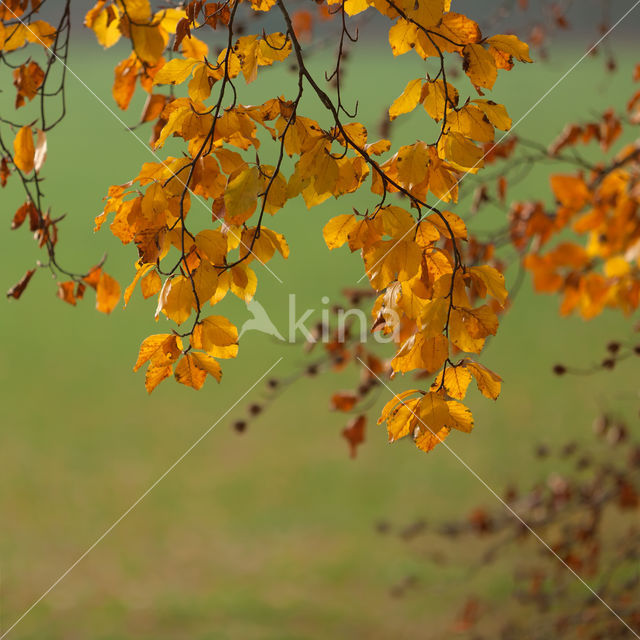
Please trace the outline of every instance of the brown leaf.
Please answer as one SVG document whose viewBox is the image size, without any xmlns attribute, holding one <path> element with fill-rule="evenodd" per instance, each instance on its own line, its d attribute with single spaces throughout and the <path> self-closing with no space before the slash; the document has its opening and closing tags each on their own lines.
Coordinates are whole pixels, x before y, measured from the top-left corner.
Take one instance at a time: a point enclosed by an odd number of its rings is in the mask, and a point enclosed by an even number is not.
<svg viewBox="0 0 640 640">
<path fill-rule="evenodd" d="M 350 457 L 355 458 L 357 454 L 357 447 L 364 442 L 365 438 L 366 422 L 366 416 L 360 415 L 351 420 L 342 431 L 342 436 L 348 441 L 350 449 Z"/>
<path fill-rule="evenodd" d="M 22 294 L 26 288 L 35 272 L 35 269 L 29 269 L 24 275 L 19 282 L 9 289 L 6 295 L 15 299 L 19 299 Z"/>
<path fill-rule="evenodd" d="M 331 399 L 331 409 L 347 412 L 349 411 L 356 405 L 358 398 L 354 392 L 349 391 L 339 392 L 333 395 Z"/>
</svg>

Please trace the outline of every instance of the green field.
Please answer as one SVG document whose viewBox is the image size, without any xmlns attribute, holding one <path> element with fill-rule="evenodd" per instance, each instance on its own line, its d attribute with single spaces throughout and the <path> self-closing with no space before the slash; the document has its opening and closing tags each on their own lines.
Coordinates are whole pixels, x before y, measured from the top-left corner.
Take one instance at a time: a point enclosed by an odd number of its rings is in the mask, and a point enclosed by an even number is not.
<svg viewBox="0 0 640 640">
<path fill-rule="evenodd" d="M 492 497 L 443 446 L 428 456 L 408 445 L 387 446 L 384 428 L 371 425 L 357 459 L 351 462 L 339 433 L 345 418 L 328 411 L 329 393 L 352 380 L 347 373 L 338 379 L 304 378 L 290 388 L 240 437 L 229 426 L 265 393 L 259 385 L 18 625 L 9 638 L 165 639 L 248 638 L 426 638 L 446 628 L 449 613 L 466 594 L 460 574 L 430 567 L 420 550 L 375 532 L 375 523 L 384 519 L 401 525 L 423 516 L 433 521 L 465 513 L 473 504 L 492 504 Z M 108 318 L 96 312 L 90 299 L 73 308 L 55 299 L 55 284 L 41 272 L 19 302 L 3 300 L 1 313 L 0 386 L 2 397 L 2 571 L 0 628 L 6 629 L 205 431 L 282 355 L 274 375 L 287 376 L 305 362 L 301 348 L 282 346 L 258 334 L 247 335 L 236 361 L 225 362 L 223 384 L 208 383 L 200 393 L 168 381 L 148 397 L 141 374 L 130 371 L 141 339 L 170 325 L 153 321 L 153 305 L 135 297 L 125 312 L 119 308 Z M 557 360 L 587 365 L 602 356 L 607 339 L 628 337 L 629 321 L 609 313 L 590 323 L 558 317 L 556 298 L 532 296 L 527 282 L 482 360 L 505 378 L 503 396 L 494 404 L 475 394 L 469 398 L 478 426 L 471 437 L 456 433 L 447 443 L 492 487 L 526 478 L 534 444 L 588 438 L 593 415 L 613 400 L 623 410 L 635 400 L 620 383 L 630 364 L 617 375 L 554 379 L 549 370 Z M 131 178 L 150 155 L 74 78 L 69 78 L 70 106 L 68 121 L 50 136 L 46 193 L 59 212 L 69 212 L 61 227 L 60 258 L 71 268 L 84 271 L 108 251 L 107 270 L 127 284 L 136 255 L 132 247 L 121 247 L 106 228 L 94 237 L 91 224 L 108 186 Z M 275 216 L 273 227 L 286 233 L 292 249 L 289 261 L 274 260 L 271 265 L 283 284 L 261 268 L 257 296 L 278 324 L 285 321 L 287 294 L 296 292 L 299 306 L 319 307 L 322 295 L 336 301 L 343 286 L 353 286 L 362 273 L 360 257 L 326 250 L 320 230 L 328 218 L 353 204 L 331 201 L 308 212 L 300 199 Z M 620 50 L 620 71 L 605 75 L 602 58 L 588 59 L 517 127 L 523 135 L 549 144 L 567 120 L 584 118 L 627 99 L 632 58 Z M 419 69 L 405 60 L 389 60 L 373 48 L 356 55 L 346 78 L 348 93 L 360 99 L 362 118 L 373 133 L 383 111 Z M 580 48 L 555 51 L 551 63 L 525 66 L 500 76 L 494 98 L 506 104 L 515 122 L 580 57 Z M 21 195 L 15 185 L 3 192 L 2 287 L 9 288 L 38 257 L 26 230 L 10 233 L 7 227 Z M 110 107 L 111 54 L 97 56 L 95 48 L 73 53 L 70 66 Z M 251 88 L 243 102 L 253 102 L 274 81 L 282 94 L 292 96 L 294 78 L 274 73 L 261 85 Z M 538 197 L 547 191 L 543 166 L 518 188 L 518 197 Z M 395 132 L 398 140 L 411 142 L 423 135 L 424 117 L 400 121 Z M 419 577 L 419 590 L 402 600 L 390 597 L 390 588 L 409 573 Z M 249 315 L 236 303 L 231 318 L 239 324 Z M 124 119 L 135 124 L 139 104 Z M 309 104 L 310 114 L 321 118 L 322 111 Z"/>
</svg>

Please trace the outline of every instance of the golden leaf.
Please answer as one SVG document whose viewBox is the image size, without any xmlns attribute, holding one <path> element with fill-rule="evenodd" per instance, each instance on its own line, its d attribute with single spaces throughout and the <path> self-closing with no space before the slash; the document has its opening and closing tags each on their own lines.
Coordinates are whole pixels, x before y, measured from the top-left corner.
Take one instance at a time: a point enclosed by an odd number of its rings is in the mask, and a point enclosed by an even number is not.
<svg viewBox="0 0 640 640">
<path fill-rule="evenodd" d="M 198 366 L 193 354 L 185 354 L 178 363 L 175 369 L 174 376 L 179 383 L 189 386 L 197 390 L 201 389 L 204 384 L 207 373 L 208 372 Z"/>
<path fill-rule="evenodd" d="M 448 366 L 445 371 L 444 376 L 444 387 L 448 395 L 453 398 L 462 399 L 465 397 L 467 389 L 471 381 L 472 377 L 471 373 L 463 366 Z"/>
<path fill-rule="evenodd" d="M 147 272 L 155 266 L 153 263 L 143 265 L 138 269 L 134 278 L 130 285 L 126 289 L 123 297 L 124 303 L 125 308 L 129 301 L 137 283 Z"/>
<path fill-rule="evenodd" d="M 495 400 L 499 395 L 501 391 L 501 377 L 484 366 L 471 360 L 466 360 L 466 366 L 476 380 L 479 391 L 488 398 Z"/>
<path fill-rule="evenodd" d="M 401 95 L 394 101 L 389 110 L 389 116 L 390 120 L 393 120 L 402 114 L 408 113 L 414 110 L 420 99 L 423 80 L 419 78 L 409 81 Z"/>
<path fill-rule="evenodd" d="M 189 318 L 195 301 L 193 293 L 193 286 L 190 280 L 183 276 L 177 276 L 169 281 L 168 291 L 165 294 L 165 298 L 161 310 L 169 318 L 178 324 L 181 324 Z"/>
<path fill-rule="evenodd" d="M 523 62 L 531 63 L 532 61 L 529 55 L 529 45 L 521 41 L 514 35 L 497 35 L 492 37 L 488 38 L 487 43 L 490 45 Z"/>
<path fill-rule="evenodd" d="M 355 228 L 358 224 L 358 220 L 354 214 L 341 214 L 329 220 L 323 229 L 323 235 L 325 242 L 330 250 L 343 246 L 348 241 L 349 235 Z"/>
<path fill-rule="evenodd" d="M 96 307 L 98 311 L 107 314 L 111 313 L 116 306 L 120 297 L 121 289 L 119 283 L 112 277 L 102 271 L 96 287 Z"/>
<path fill-rule="evenodd" d="M 474 267 L 469 268 L 469 272 L 473 277 L 478 279 L 483 283 L 490 295 L 496 299 L 503 306 L 508 296 L 508 293 L 505 287 L 505 279 L 503 274 L 493 267 L 487 265 Z"/>
<path fill-rule="evenodd" d="M 224 196 L 224 200 L 227 213 L 230 217 L 241 216 L 245 216 L 256 204 L 256 199 L 261 187 L 260 173 L 257 167 L 247 167 L 229 182 Z"/>
<path fill-rule="evenodd" d="M 495 61 L 492 55 L 480 44 L 469 44 L 464 47 L 463 53 L 464 57 L 464 70 L 474 86 L 492 89 L 497 78 L 497 69 Z"/>
<path fill-rule="evenodd" d="M 203 349 L 212 356 L 219 358 L 236 358 L 238 351 L 238 332 L 236 327 L 224 316 L 214 315 L 206 318 L 198 325 L 200 332 L 199 336 Z"/>
<path fill-rule="evenodd" d="M 191 73 L 194 66 L 199 64 L 203 67 L 205 67 L 204 63 L 200 63 L 197 59 L 183 58 L 174 58 L 163 66 L 154 77 L 154 85 L 165 84 L 180 84 L 186 80 Z"/>
<path fill-rule="evenodd" d="M 24 173 L 30 173 L 34 168 L 34 163 L 35 149 L 32 131 L 30 126 L 23 126 L 17 133 L 13 143 L 14 151 L 14 162 L 18 169 Z"/>
</svg>

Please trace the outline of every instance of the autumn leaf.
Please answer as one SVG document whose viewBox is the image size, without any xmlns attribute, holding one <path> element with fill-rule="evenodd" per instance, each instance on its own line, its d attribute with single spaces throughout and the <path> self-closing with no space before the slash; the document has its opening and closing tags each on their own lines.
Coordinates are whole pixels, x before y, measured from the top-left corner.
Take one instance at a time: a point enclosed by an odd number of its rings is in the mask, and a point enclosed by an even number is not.
<svg viewBox="0 0 640 640">
<path fill-rule="evenodd" d="M 352 419 L 342 431 L 342 436 L 348 441 L 350 452 L 350 457 L 355 458 L 357 454 L 357 448 L 365 441 L 366 420 L 366 416 L 360 415 Z"/>
<path fill-rule="evenodd" d="M 329 249 L 334 249 L 343 246 L 348 240 L 349 235 L 355 228 L 358 221 L 355 215 L 351 214 L 342 214 L 331 219 L 323 228 L 323 236 Z"/>
<path fill-rule="evenodd" d="M 25 290 L 29 283 L 35 272 L 35 269 L 29 269 L 19 281 L 8 290 L 6 296 L 15 299 L 19 299 Z"/>
<path fill-rule="evenodd" d="M 418 78 L 409 82 L 400 96 L 394 101 L 389 110 L 389 117 L 392 121 L 400 115 L 413 111 L 418 104 L 420 100 L 423 79 Z"/>
<path fill-rule="evenodd" d="M 474 86 L 483 88 L 492 89 L 497 78 L 497 67 L 494 59 L 488 51 L 480 44 L 469 44 L 464 47 L 463 53 L 464 57 L 464 70 Z"/>
<path fill-rule="evenodd" d="M 181 342 L 179 338 L 173 334 L 155 334 L 144 339 L 140 347 L 137 360 L 133 368 L 134 372 L 139 370 L 145 363 L 149 362 L 165 365 L 175 361 L 181 352 Z"/>
<path fill-rule="evenodd" d="M 214 315 L 203 319 L 199 325 L 199 332 L 197 336 L 196 342 L 201 344 L 196 348 L 202 348 L 210 355 L 217 358 L 236 358 L 238 351 L 238 333 L 237 329 L 227 318 L 218 315 Z"/>
<path fill-rule="evenodd" d="M 23 126 L 18 132 L 13 142 L 14 154 L 14 162 L 17 168 L 24 173 L 29 173 L 34 169 L 35 153 L 35 148 L 32 131 L 30 126 Z"/>
<path fill-rule="evenodd" d="M 201 389 L 204 384 L 207 373 L 208 372 L 198 366 L 197 362 L 192 354 L 186 354 L 181 358 L 176 367 L 174 373 L 176 380 L 180 383 L 193 388 L 197 390 Z"/>
<path fill-rule="evenodd" d="M 465 365 L 475 379 L 479 390 L 485 396 L 490 399 L 496 400 L 500 393 L 502 378 L 481 364 L 468 360 Z"/>
<path fill-rule="evenodd" d="M 206 354 L 197 352 L 193 352 L 192 355 L 193 359 L 198 367 L 213 377 L 219 382 L 221 381 L 222 371 L 218 362 L 212 357 Z"/>
<path fill-rule="evenodd" d="M 225 205 L 228 216 L 232 218 L 236 216 L 245 215 L 256 203 L 256 199 L 261 187 L 261 183 L 259 171 L 256 167 L 247 167 L 229 182 L 224 197 Z"/>
<path fill-rule="evenodd" d="M 331 399 L 331 409 L 347 412 L 350 411 L 356 405 L 358 398 L 356 394 L 352 392 L 340 392 L 333 395 Z"/>
<path fill-rule="evenodd" d="M 174 85 L 183 83 L 189 76 L 195 66 L 199 64 L 205 66 L 196 59 L 182 58 L 174 58 L 165 64 L 155 76 L 154 81 L 154 85 L 169 84 Z"/>
<path fill-rule="evenodd" d="M 107 314 L 111 313 L 116 306 L 120 297 L 121 289 L 119 283 L 112 277 L 102 270 L 96 289 L 96 307 L 98 311 Z"/>
<path fill-rule="evenodd" d="M 168 286 L 161 309 L 166 316 L 178 324 L 185 322 L 190 316 L 195 300 L 193 292 L 193 286 L 191 280 L 183 276 L 178 276 L 168 281 Z"/>
</svg>

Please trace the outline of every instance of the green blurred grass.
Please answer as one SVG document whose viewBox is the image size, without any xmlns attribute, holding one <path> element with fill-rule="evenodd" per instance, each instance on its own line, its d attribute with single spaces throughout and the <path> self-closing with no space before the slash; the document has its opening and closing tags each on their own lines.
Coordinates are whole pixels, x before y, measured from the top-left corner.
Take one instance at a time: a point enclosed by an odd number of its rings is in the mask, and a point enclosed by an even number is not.
<svg viewBox="0 0 640 640">
<path fill-rule="evenodd" d="M 228 425 L 265 391 L 259 385 L 13 632 L 15 638 L 234 638 L 419 637 L 442 628 L 444 614 L 465 595 L 459 571 L 430 568 L 420 550 L 375 533 L 373 524 L 383 518 L 401 524 L 422 516 L 435 520 L 462 513 L 479 502 L 492 503 L 488 492 L 442 447 L 427 457 L 405 443 L 388 448 L 383 428 L 370 427 L 356 462 L 350 462 L 339 434 L 345 418 L 328 412 L 328 394 L 349 377 L 300 379 L 240 438 Z M 4 412 L 2 435 L 2 628 L 6 628 L 211 425 L 282 355 L 286 356 L 273 374 L 286 375 L 303 362 L 301 351 L 249 334 L 236 361 L 224 363 L 224 382 L 197 393 L 168 381 L 148 398 L 141 375 L 130 370 L 142 337 L 162 329 L 152 321 L 152 306 L 135 297 L 127 310 L 105 317 L 95 312 L 89 299 L 74 309 L 55 299 L 53 283 L 41 272 L 19 303 L 3 301 L 0 382 Z M 493 487 L 526 478 L 533 444 L 587 437 L 591 417 L 617 392 L 617 376 L 554 379 L 548 371 L 557 360 L 587 364 L 601 355 L 606 339 L 627 335 L 627 321 L 609 313 L 590 323 L 559 318 L 555 298 L 533 297 L 527 284 L 482 360 L 505 377 L 504 394 L 496 404 L 471 396 L 477 427 L 473 436 L 455 435 L 447 442 Z M 94 237 L 91 224 L 108 185 L 128 180 L 150 156 L 73 78 L 69 78 L 70 112 L 66 124 L 50 136 L 46 194 L 59 210 L 70 214 L 61 227 L 60 257 L 71 269 L 84 270 L 108 250 L 107 269 L 125 283 L 131 278 L 134 251 L 119 246 L 106 229 Z M 333 299 L 362 275 L 360 257 L 326 250 L 320 231 L 328 218 L 367 198 L 330 203 L 307 212 L 302 202 L 292 203 L 273 220 L 273 227 L 285 232 L 293 250 L 289 260 L 271 263 L 284 285 L 261 268 L 257 296 L 279 324 L 285 320 L 288 292 L 296 292 L 299 307 L 319 307 L 323 294 Z M 627 97 L 632 56 L 624 56 L 618 75 L 605 77 L 600 59 L 586 61 L 521 124 L 520 131 L 546 145 L 567 120 L 585 117 Z M 361 116 L 372 132 L 384 109 L 421 70 L 407 59 L 389 60 L 377 50 L 368 49 L 355 56 L 346 79 L 349 94 L 360 99 Z M 554 52 L 553 65 L 532 65 L 501 75 L 493 98 L 506 103 L 515 121 L 581 55 L 579 49 Z M 4 287 L 11 285 L 38 256 L 26 231 L 0 236 Z M 78 51 L 70 61 L 75 72 L 109 104 L 111 53 L 97 55 Z M 247 92 L 245 102 L 257 101 L 265 88 L 291 95 L 293 79 L 273 73 Z M 420 596 L 393 600 L 388 588 L 409 573 L 419 576 Z M 394 132 L 400 142 L 423 136 L 424 117 L 402 119 Z M 546 194 L 545 166 L 517 189 L 519 198 Z M 9 187 L 3 195 L 6 226 L 19 200 L 19 190 Z M 231 312 L 239 325 L 247 315 L 239 304 Z M 320 118 L 323 113 L 309 101 L 307 112 Z M 124 119 L 135 122 L 138 103 Z M 621 394 L 617 406 L 630 400 Z"/>
</svg>

